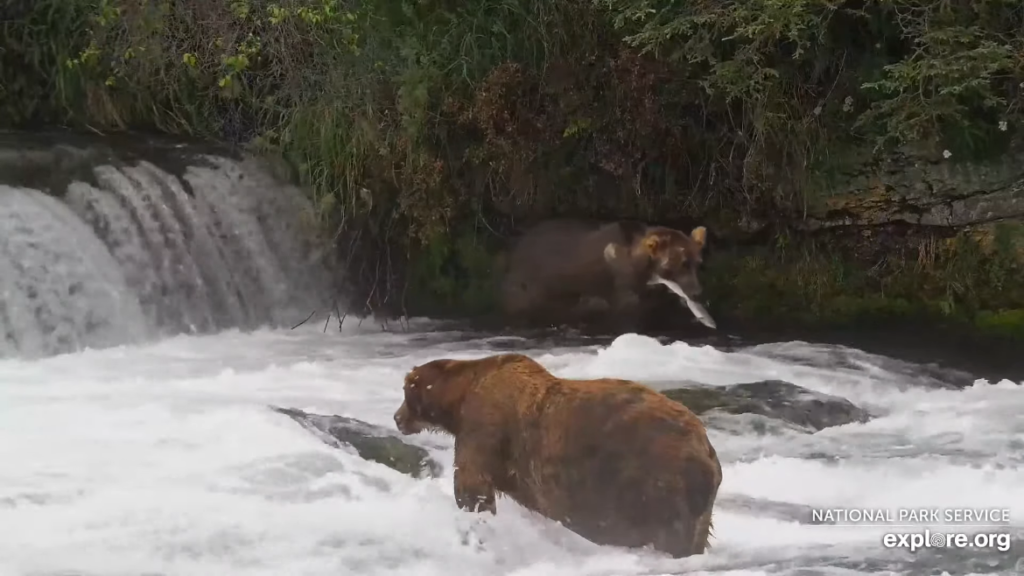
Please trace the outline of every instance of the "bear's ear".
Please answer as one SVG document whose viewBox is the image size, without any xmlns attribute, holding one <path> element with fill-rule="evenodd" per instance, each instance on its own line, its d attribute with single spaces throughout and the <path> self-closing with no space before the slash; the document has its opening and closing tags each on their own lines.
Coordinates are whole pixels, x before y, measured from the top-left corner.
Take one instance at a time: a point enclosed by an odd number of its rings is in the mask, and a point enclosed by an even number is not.
<svg viewBox="0 0 1024 576">
<path fill-rule="evenodd" d="M 706 242 L 706 228 L 703 226 L 697 226 L 691 233 L 691 237 L 702 249 Z"/>
<path fill-rule="evenodd" d="M 448 370 L 451 366 L 458 362 L 448 359 L 437 359 L 415 367 L 406 375 L 405 382 L 411 387 L 415 388 L 417 384 L 431 382 Z"/>
<path fill-rule="evenodd" d="M 656 255 L 662 246 L 662 238 L 654 233 L 644 238 L 643 242 L 643 246 L 646 252 L 653 256 Z"/>
</svg>

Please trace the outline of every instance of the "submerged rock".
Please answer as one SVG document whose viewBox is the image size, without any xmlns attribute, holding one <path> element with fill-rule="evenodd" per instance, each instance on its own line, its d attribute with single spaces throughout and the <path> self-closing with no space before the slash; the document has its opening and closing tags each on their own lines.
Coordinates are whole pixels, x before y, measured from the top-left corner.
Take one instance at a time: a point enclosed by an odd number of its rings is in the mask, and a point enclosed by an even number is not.
<svg viewBox="0 0 1024 576">
<path fill-rule="evenodd" d="M 352 418 L 333 415 L 322 415 L 312 414 L 293 408 L 270 407 L 275 411 L 288 416 L 329 445 L 339 448 L 344 445 L 352 446 L 363 459 L 377 462 L 415 478 L 440 476 L 441 465 L 431 458 L 424 448 L 406 443 L 389 430 Z"/>
<path fill-rule="evenodd" d="M 866 422 L 871 419 L 871 414 L 844 398 L 817 392 L 780 380 L 764 381 L 723 386 L 689 385 L 685 387 L 660 390 L 669 398 L 683 404 L 698 415 L 714 410 L 730 414 L 756 414 L 815 430 L 857 422 Z"/>
</svg>

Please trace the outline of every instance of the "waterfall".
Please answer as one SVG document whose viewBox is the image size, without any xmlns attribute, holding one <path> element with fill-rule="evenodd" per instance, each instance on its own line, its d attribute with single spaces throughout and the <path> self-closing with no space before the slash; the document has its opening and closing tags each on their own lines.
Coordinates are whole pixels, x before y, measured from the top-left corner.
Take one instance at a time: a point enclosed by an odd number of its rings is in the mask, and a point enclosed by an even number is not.
<svg viewBox="0 0 1024 576">
<path fill-rule="evenodd" d="M 311 205 L 299 189 L 279 181 L 254 157 L 239 158 L 191 151 L 187 145 L 155 146 L 147 143 L 116 152 L 101 145 L 40 145 L 24 134 L 7 141 L 0 134 L 0 356 L 36 357 L 145 341 L 177 334 L 298 324 L 316 309 L 325 314 L 333 298 L 330 269 L 318 256 L 312 236 Z"/>
</svg>

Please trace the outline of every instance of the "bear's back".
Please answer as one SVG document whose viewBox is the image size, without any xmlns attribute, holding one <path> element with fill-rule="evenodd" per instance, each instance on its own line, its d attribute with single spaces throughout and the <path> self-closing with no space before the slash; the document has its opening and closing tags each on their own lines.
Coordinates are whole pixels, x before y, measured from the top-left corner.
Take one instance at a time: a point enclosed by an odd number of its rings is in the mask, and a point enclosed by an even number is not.
<svg viewBox="0 0 1024 576">
<path fill-rule="evenodd" d="M 553 489 L 572 493 L 583 500 L 621 497 L 621 493 L 653 483 L 674 483 L 688 460 L 694 457 L 706 457 L 709 446 L 703 424 L 689 410 L 655 391 L 623 381 L 609 380 L 582 381 L 558 380 L 544 394 L 536 415 L 526 415 L 513 442 L 520 442 L 517 452 L 527 460 L 516 465 L 522 471 L 545 469 L 543 482 Z"/>
</svg>

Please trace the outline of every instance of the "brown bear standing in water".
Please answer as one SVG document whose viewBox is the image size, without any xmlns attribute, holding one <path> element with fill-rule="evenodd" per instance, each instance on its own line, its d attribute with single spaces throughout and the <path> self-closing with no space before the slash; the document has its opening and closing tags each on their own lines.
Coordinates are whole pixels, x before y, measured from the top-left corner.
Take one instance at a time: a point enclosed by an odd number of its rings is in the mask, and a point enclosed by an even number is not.
<svg viewBox="0 0 1024 576">
<path fill-rule="evenodd" d="M 638 383 L 616 379 L 574 380 L 557 378 L 534 360 L 520 354 L 501 354 L 474 360 L 437 359 L 412 369 L 405 377 L 404 401 L 394 416 L 398 430 L 407 435 L 426 430 L 447 432 L 455 437 L 454 492 L 457 505 L 464 510 L 496 512 L 496 493 L 506 494 L 525 507 L 554 520 L 596 544 L 629 547 L 650 546 L 678 558 L 703 553 L 708 544 L 714 503 L 722 477 L 721 465 L 700 420 L 685 407 Z"/>
<path fill-rule="evenodd" d="M 671 228 L 651 226 L 633 222 L 598 223 L 571 219 L 547 220 L 526 231 L 513 247 L 507 257 L 500 297 L 504 313 L 514 325 L 552 325 L 596 322 L 611 323 L 617 330 L 636 330 L 641 311 L 641 300 L 655 275 L 675 281 L 689 297 L 699 296 L 701 289 L 697 274 L 706 240 L 706 229 L 698 226 L 689 234 Z"/>
</svg>

